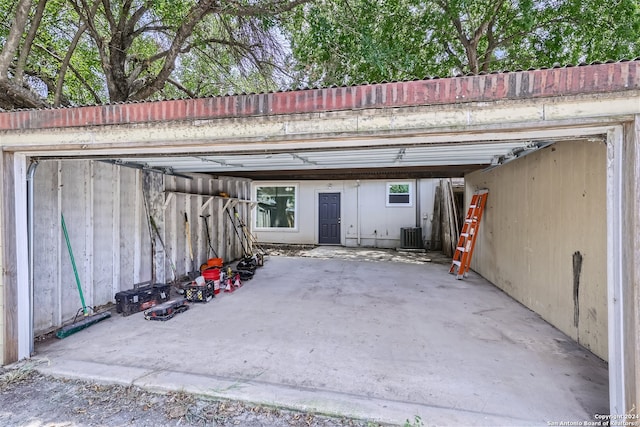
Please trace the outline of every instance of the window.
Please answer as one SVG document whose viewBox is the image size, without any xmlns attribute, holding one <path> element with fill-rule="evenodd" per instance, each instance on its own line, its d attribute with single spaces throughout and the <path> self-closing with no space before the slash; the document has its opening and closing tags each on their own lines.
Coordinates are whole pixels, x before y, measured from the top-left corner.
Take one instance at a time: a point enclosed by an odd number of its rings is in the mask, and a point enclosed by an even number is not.
<svg viewBox="0 0 640 427">
<path fill-rule="evenodd" d="M 270 185 L 268 186 L 256 186 L 256 198 L 257 202 L 256 215 L 256 228 L 269 229 L 267 228 L 292 229 L 296 228 L 296 205 L 297 185 Z"/>
<path fill-rule="evenodd" d="M 386 190 L 386 206 L 413 206 L 413 186 L 411 182 L 391 182 L 387 183 Z"/>
</svg>

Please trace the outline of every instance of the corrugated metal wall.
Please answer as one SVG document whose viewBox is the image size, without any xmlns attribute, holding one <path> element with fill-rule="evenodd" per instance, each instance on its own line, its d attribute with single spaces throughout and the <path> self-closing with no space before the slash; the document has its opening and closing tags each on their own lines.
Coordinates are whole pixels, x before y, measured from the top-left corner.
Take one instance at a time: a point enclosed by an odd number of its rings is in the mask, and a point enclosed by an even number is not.
<svg viewBox="0 0 640 427">
<path fill-rule="evenodd" d="M 65 217 L 68 233 L 85 299 L 88 306 L 99 306 L 114 301 L 115 292 L 132 288 L 134 284 L 150 281 L 167 282 L 174 279 L 173 264 L 179 277 L 213 256 L 208 244 L 202 215 L 210 215 L 208 222 L 214 249 L 227 261 L 239 258 L 243 253 L 229 219 L 221 210 L 229 199 L 210 196 L 222 191 L 242 199 L 249 199 L 250 181 L 239 179 L 214 179 L 206 175 L 194 175 L 194 179 L 167 176 L 97 161 L 80 160 L 40 161 L 35 177 L 34 220 L 34 256 L 35 262 L 34 299 L 34 329 L 36 334 L 45 333 L 58 327 L 73 317 L 81 306 L 73 270 L 61 226 L 61 213 Z M 190 222 L 194 259 L 192 263 L 187 242 L 184 215 L 185 211 Z M 237 203 L 238 214 L 248 223 L 249 204 Z M 166 248 L 162 246 L 148 220 L 149 216 L 153 217 Z"/>
</svg>

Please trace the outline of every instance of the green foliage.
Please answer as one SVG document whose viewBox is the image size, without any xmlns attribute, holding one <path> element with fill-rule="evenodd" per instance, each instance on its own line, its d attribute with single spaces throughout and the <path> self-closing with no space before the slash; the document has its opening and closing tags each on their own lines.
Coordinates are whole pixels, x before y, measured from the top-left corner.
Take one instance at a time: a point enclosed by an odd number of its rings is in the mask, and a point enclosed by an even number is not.
<svg viewBox="0 0 640 427">
<path fill-rule="evenodd" d="M 304 84 L 340 85 L 441 76 L 461 73 L 534 68 L 640 56 L 640 20 L 638 0 L 617 0 L 610 2 L 593 0 L 319 0 L 293 12 L 285 25 L 296 63 L 297 79 Z"/>
<path fill-rule="evenodd" d="M 408 194 L 409 192 L 409 184 L 393 184 L 389 186 L 389 193 L 392 194 Z"/>
<path fill-rule="evenodd" d="M 297 3 L 277 0 L 250 0 L 234 2 L 216 2 L 189 0 L 112 0 L 108 1 L 62 0 L 48 0 L 42 19 L 38 24 L 33 19 L 38 2 L 34 0 L 31 6 L 31 20 L 20 29 L 22 37 L 18 50 L 9 52 L 8 80 L 0 82 L 4 87 L 12 87 L 11 96 L 0 95 L 0 108 L 29 108 L 35 106 L 68 105 L 191 96 L 217 95 L 232 92 L 253 92 L 277 89 L 278 72 L 286 61 L 278 30 L 281 11 L 289 10 Z M 0 0 L 0 52 L 14 22 L 17 0 Z M 30 25 L 37 25 L 36 37 L 31 45 L 27 40 Z M 23 74 L 19 63 L 20 51 L 29 52 Z M 72 52 L 66 68 L 67 52 Z M 56 97 L 61 88 L 62 96 Z"/>
<path fill-rule="evenodd" d="M 181 1 L 171 0 L 155 0 L 152 4 L 152 12 L 163 24 L 177 27 L 185 18 L 192 6 L 196 5 L 196 2 L 192 0 L 185 0 Z"/>
<path fill-rule="evenodd" d="M 173 74 L 179 82 L 195 94 L 204 95 L 223 95 L 231 93 L 268 91 L 277 89 L 276 77 L 277 65 L 283 62 L 280 52 L 280 46 L 273 42 L 274 36 L 274 17 L 268 17 L 247 21 L 224 15 L 207 16 L 192 36 L 193 49 L 183 55 Z M 211 43 L 210 40 L 224 40 L 226 29 L 235 27 L 239 30 L 232 43 Z M 174 86 L 166 85 L 159 96 L 164 97 L 176 97 L 186 95 Z M 247 51 L 246 46 L 254 46 L 254 52 Z"/>
<path fill-rule="evenodd" d="M 108 2 L 85 2 L 98 5 L 95 16 L 90 16 L 80 0 L 49 0 L 29 52 L 21 81 L 13 83 L 15 88 L 27 88 L 48 104 L 74 105 L 101 102 L 268 91 L 295 85 L 339 85 L 402 80 L 471 72 L 525 69 L 640 56 L 640 14 L 638 0 L 467 0 L 316 0 L 281 14 L 282 1 L 272 0 L 245 0 L 234 2 L 213 2 L 206 8 L 197 0 L 112 0 Z M 17 0 L 0 0 L 0 50 L 4 44 L 14 19 Z M 0 108 L 24 107 L 35 104 L 7 98 L 0 93 Z M 67 51 L 73 52 L 62 82 L 62 97 L 58 100 L 55 95 Z M 22 45 L 15 53 L 9 70 L 9 78 L 15 73 Z M 89 24 L 73 49 L 72 42 L 82 24 Z M 169 49 L 175 41 L 179 50 L 173 57 Z M 23 29 L 23 42 L 32 21 Z M 31 17 L 38 2 L 33 0 Z M 196 15 L 192 25 L 184 25 Z"/>
<path fill-rule="evenodd" d="M 403 427 L 420 427 L 424 426 L 424 424 L 421 417 L 419 415 L 415 415 L 414 418 L 413 422 L 411 422 L 408 418 L 406 421 Z"/>
<path fill-rule="evenodd" d="M 415 30 L 420 24 L 420 16 L 410 9 L 407 0 L 360 0 L 349 2 L 345 0 L 322 0 L 295 11 L 285 28 L 290 31 L 293 55 L 299 63 L 298 71 L 302 71 L 311 83 L 320 82 L 327 84 L 345 84 L 353 82 L 369 82 L 410 78 L 416 73 L 426 73 L 424 51 L 424 36 Z"/>
</svg>

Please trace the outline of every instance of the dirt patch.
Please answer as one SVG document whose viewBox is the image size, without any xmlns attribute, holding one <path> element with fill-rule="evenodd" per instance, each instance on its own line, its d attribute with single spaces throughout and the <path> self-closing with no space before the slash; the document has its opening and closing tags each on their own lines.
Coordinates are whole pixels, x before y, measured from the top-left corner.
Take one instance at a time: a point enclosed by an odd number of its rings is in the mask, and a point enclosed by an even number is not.
<svg viewBox="0 0 640 427">
<path fill-rule="evenodd" d="M 326 259 L 337 258 L 358 261 L 385 262 L 394 262 L 420 264 L 431 262 L 441 264 L 451 264 L 451 258 L 442 254 L 441 252 L 427 252 L 423 250 L 412 250 L 356 247 L 303 245 L 263 245 L 265 252 L 270 256 L 306 257 Z"/>
<path fill-rule="evenodd" d="M 52 427 L 103 426 L 244 426 L 252 427 L 263 426 L 285 427 L 302 426 L 379 426 L 367 421 L 330 417 L 309 413 L 304 413 L 263 406 L 258 406 L 235 401 L 211 400 L 185 393 L 157 394 L 134 386 L 106 385 L 74 380 L 63 380 L 45 376 L 35 371 L 33 362 L 25 362 L 9 369 L 0 367 L 0 425 Z"/>
<path fill-rule="evenodd" d="M 261 247 L 264 252 L 269 256 L 300 256 L 301 253 L 311 250 L 318 246 L 314 245 L 294 245 L 272 244 L 262 244 Z"/>
</svg>

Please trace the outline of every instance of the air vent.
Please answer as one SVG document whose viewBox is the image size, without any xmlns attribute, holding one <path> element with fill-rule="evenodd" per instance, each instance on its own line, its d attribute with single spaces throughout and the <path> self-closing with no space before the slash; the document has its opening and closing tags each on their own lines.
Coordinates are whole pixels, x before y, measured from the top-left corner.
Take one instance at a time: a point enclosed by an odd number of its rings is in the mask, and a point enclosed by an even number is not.
<svg viewBox="0 0 640 427">
<path fill-rule="evenodd" d="M 414 227 L 410 228 L 401 228 L 401 238 L 400 247 L 403 249 L 420 249 L 423 247 L 422 240 L 422 231 L 421 227 Z"/>
</svg>

